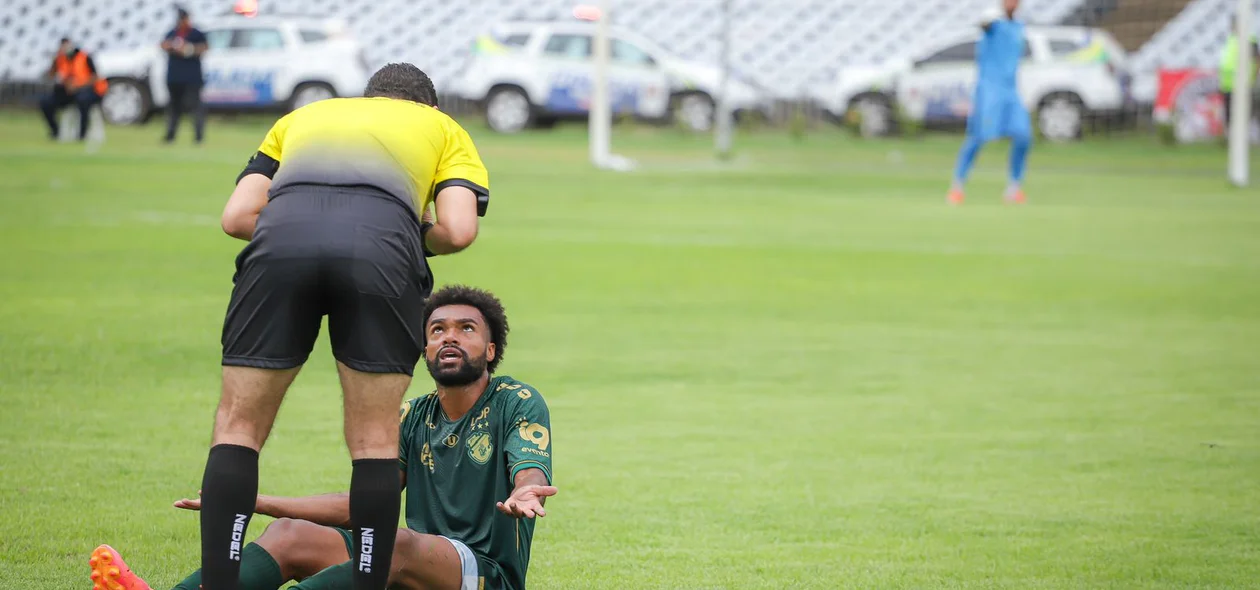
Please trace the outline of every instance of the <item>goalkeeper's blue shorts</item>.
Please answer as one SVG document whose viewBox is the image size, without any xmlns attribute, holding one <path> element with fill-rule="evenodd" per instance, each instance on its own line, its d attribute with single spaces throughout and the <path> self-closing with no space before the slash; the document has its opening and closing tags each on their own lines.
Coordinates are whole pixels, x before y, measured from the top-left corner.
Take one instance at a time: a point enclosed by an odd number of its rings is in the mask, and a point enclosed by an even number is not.
<svg viewBox="0 0 1260 590">
<path fill-rule="evenodd" d="M 967 124 L 967 135 L 983 141 L 990 141 L 1001 137 L 1016 138 L 1031 138 L 1032 132 L 1030 116 L 1017 93 L 1004 89 L 987 88 L 981 85 L 976 90 Z"/>
</svg>

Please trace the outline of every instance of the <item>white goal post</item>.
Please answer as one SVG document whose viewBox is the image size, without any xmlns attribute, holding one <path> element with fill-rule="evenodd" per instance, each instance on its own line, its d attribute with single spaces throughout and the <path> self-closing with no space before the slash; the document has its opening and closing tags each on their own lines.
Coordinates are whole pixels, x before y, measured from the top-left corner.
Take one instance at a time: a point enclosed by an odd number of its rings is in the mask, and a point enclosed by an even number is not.
<svg viewBox="0 0 1260 590">
<path fill-rule="evenodd" d="M 593 15 L 596 23 L 592 50 L 594 67 L 589 113 L 589 138 L 590 158 L 593 165 L 600 169 L 619 171 L 632 171 L 636 166 L 632 160 L 612 153 L 611 146 L 611 132 L 612 116 L 611 95 L 609 87 L 610 49 L 609 34 L 610 0 L 600 0 Z"/>
<path fill-rule="evenodd" d="M 1253 0 L 1238 0 L 1236 10 L 1236 29 L 1234 33 L 1238 42 L 1237 61 L 1231 107 L 1232 115 L 1229 122 L 1229 156 L 1228 173 L 1230 181 L 1236 186 L 1245 188 L 1249 183 L 1249 162 L 1252 91 L 1252 72 L 1253 68 L 1251 47 L 1253 11 Z"/>
</svg>

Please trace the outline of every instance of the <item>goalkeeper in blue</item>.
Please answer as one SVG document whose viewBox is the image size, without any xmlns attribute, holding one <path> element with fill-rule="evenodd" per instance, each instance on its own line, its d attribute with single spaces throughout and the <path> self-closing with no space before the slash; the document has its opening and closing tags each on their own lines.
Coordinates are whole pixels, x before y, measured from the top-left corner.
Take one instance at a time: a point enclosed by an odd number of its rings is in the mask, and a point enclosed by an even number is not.
<svg viewBox="0 0 1260 590">
<path fill-rule="evenodd" d="M 1024 24 L 1014 18 L 1020 0 L 1003 0 L 1001 12 L 987 16 L 982 23 L 983 35 L 977 46 L 977 82 L 967 123 L 966 138 L 959 154 L 952 185 L 948 195 L 949 204 L 960 205 L 964 199 L 964 186 L 975 159 L 984 144 L 995 139 L 1006 137 L 1011 139 L 1009 182 L 1005 197 L 1009 202 L 1022 203 L 1025 197 L 1021 185 L 1032 140 L 1032 128 L 1029 114 L 1019 97 L 1017 80 L 1018 70 L 1026 45 Z"/>
</svg>

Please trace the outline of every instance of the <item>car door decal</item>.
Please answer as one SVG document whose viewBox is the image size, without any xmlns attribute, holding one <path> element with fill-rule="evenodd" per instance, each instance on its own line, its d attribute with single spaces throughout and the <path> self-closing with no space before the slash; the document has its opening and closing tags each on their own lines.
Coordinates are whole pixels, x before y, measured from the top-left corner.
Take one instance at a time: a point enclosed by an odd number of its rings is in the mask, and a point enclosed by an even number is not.
<svg viewBox="0 0 1260 590">
<path fill-rule="evenodd" d="M 559 71 L 552 78 L 545 107 L 548 111 L 561 114 L 577 114 L 589 112 L 593 83 L 591 78 L 582 71 Z M 637 112 L 639 99 L 638 88 L 611 79 L 609 86 L 613 113 Z"/>
<path fill-rule="evenodd" d="M 946 121 L 966 118 L 970 110 L 970 106 L 972 91 L 971 85 L 960 81 L 944 82 L 923 89 L 925 105 L 924 118 L 931 121 Z"/>
<path fill-rule="evenodd" d="M 211 68 L 206 72 L 202 100 L 209 105 L 264 106 L 273 104 L 277 101 L 274 90 L 275 70 L 239 69 L 219 69 Z"/>
</svg>

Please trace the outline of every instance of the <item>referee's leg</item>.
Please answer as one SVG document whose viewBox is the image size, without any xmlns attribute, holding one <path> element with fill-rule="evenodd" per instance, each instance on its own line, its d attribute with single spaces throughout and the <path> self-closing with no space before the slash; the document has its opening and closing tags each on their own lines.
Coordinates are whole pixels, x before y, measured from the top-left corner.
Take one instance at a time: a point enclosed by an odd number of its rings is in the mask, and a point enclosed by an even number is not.
<svg viewBox="0 0 1260 590">
<path fill-rule="evenodd" d="M 258 489 L 258 455 L 270 431 L 284 395 L 311 351 L 318 333 L 323 312 L 318 280 L 320 262 L 316 256 L 290 251 L 264 236 L 262 228 L 238 259 L 238 272 L 223 329 L 222 392 L 214 423 L 213 442 L 203 474 L 201 524 L 203 590 L 236 590 L 247 528 L 255 507 Z"/>
<path fill-rule="evenodd" d="M 398 409 L 422 351 L 422 314 L 430 282 L 421 251 L 418 225 L 413 220 L 390 222 L 399 215 L 396 204 L 382 203 L 367 196 L 362 204 L 364 210 L 381 206 L 378 223 L 360 225 L 353 237 L 353 259 L 332 270 L 334 286 L 329 308 L 329 334 L 344 393 L 345 433 L 353 464 L 350 498 L 351 519 L 354 530 L 354 588 L 358 590 L 384 590 L 390 573 L 400 505 L 400 488 L 398 460 Z"/>
</svg>

